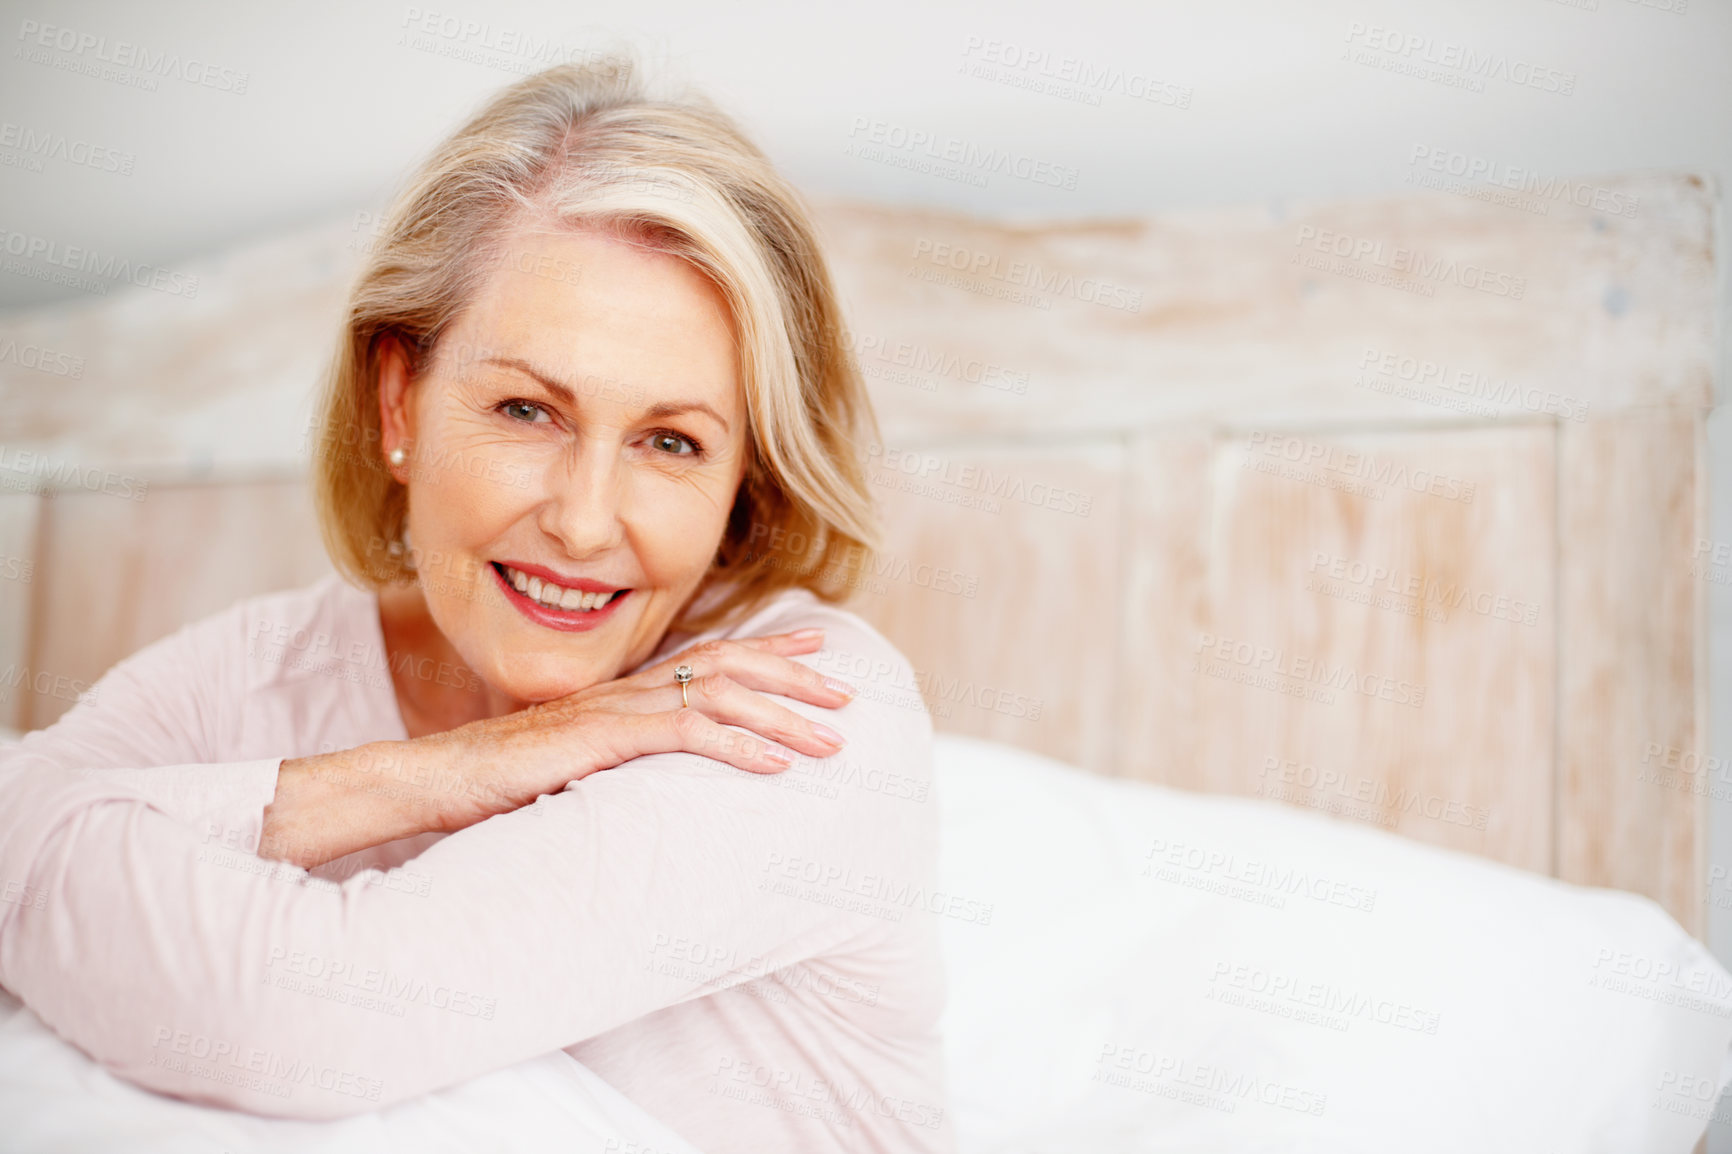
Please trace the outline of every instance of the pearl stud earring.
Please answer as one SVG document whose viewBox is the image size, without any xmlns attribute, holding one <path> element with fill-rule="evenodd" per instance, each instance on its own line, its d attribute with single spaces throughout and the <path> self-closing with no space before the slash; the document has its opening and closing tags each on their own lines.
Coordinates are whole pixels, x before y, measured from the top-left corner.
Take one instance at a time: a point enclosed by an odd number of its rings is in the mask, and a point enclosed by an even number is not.
<svg viewBox="0 0 1732 1154">
<path fill-rule="evenodd" d="M 407 458 L 405 450 L 400 446 L 392 449 L 388 455 L 388 459 L 393 466 L 400 466 L 404 464 Z"/>
</svg>

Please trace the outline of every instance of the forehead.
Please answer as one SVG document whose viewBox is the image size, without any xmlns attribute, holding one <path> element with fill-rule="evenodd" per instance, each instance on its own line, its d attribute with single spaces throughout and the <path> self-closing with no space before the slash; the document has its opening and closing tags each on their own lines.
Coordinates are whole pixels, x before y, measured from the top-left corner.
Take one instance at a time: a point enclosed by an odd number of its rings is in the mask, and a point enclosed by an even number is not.
<svg viewBox="0 0 1732 1154">
<path fill-rule="evenodd" d="M 682 259 L 593 228 L 521 225 L 506 233 L 485 279 L 452 331 L 459 360 L 478 362 L 500 357 L 526 359 L 576 385 L 589 381 L 613 381 L 648 394 L 650 402 L 674 395 L 736 405 L 739 359 L 727 302 L 707 277 Z"/>
</svg>

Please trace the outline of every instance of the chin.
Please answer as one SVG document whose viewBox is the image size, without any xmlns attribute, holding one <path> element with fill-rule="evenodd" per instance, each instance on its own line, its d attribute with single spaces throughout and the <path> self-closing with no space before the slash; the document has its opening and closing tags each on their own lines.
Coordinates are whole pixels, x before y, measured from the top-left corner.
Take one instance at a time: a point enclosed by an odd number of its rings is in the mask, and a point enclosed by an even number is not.
<svg viewBox="0 0 1732 1154">
<path fill-rule="evenodd" d="M 613 674 L 584 662 L 540 655 L 531 664 L 505 658 L 509 671 L 496 668 L 490 682 L 495 689 L 515 700 L 530 703 L 542 703 L 560 698 L 612 679 Z"/>
</svg>

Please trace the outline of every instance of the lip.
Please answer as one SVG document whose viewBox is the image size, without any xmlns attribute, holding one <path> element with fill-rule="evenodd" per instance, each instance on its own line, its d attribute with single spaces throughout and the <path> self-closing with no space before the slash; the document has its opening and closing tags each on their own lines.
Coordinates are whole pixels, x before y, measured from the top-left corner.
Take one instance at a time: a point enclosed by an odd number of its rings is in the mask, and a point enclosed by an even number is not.
<svg viewBox="0 0 1732 1154">
<path fill-rule="evenodd" d="M 616 597 L 600 610 L 586 611 L 553 609 L 529 598 L 515 589 L 506 578 L 500 566 L 506 565 L 532 575 L 587 592 L 605 592 L 620 588 L 593 581 L 580 580 L 567 583 L 545 568 L 515 563 L 497 562 L 488 565 L 506 599 L 526 617 L 535 623 L 554 630 L 569 632 L 587 632 L 605 623 L 632 594 L 630 589 Z"/>
<path fill-rule="evenodd" d="M 514 561 L 499 560 L 497 564 L 521 571 L 531 576 L 536 576 L 566 588 L 575 588 L 584 592 L 612 592 L 622 587 L 613 586 L 594 580 L 570 577 L 565 576 L 539 565 Z"/>
</svg>

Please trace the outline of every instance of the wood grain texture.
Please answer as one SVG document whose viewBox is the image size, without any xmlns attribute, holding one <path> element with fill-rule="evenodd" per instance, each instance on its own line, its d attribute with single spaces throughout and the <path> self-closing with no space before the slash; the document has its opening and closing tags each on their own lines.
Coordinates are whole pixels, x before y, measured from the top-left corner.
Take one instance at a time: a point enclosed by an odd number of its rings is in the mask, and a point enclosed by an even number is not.
<svg viewBox="0 0 1732 1154">
<path fill-rule="evenodd" d="M 1560 458 L 1560 596 L 1567 628 L 1559 640 L 1560 762 L 1558 877 L 1631 890 L 1656 899 L 1693 934 L 1704 932 L 1706 806 L 1701 790 L 1725 786 L 1685 756 L 1706 759 L 1706 724 L 1696 686 L 1705 661 L 1701 628 L 1701 587 L 1691 573 L 1692 550 L 1702 533 L 1699 418 L 1689 413 L 1632 414 L 1563 430 Z"/>
<path fill-rule="evenodd" d="M 30 642 L 34 618 L 34 599 L 39 588 L 37 544 L 42 498 L 34 492 L 0 494 L 0 726 L 21 730 L 28 727 L 28 691 L 22 691 L 25 679 L 29 678 Z"/>
<path fill-rule="evenodd" d="M 1121 445 L 1110 443 L 1020 449 L 953 446 L 885 450 L 871 473 L 884 511 L 889 539 L 877 563 L 883 575 L 868 575 L 847 606 L 873 623 L 910 658 L 936 728 L 1007 742 L 1102 772 L 1112 772 L 1115 746 L 1115 654 L 1120 626 L 1120 523 Z"/>
<path fill-rule="evenodd" d="M 303 585 L 331 571 L 319 539 L 305 480 L 283 482 L 151 488 L 141 502 L 97 494 L 59 494 L 45 503 L 40 574 L 52 577 L 41 584 L 31 667 L 77 683 L 92 684 L 117 661 L 185 624 L 221 610 L 249 595 Z M 74 703 L 63 689 L 27 695 L 27 728 L 45 727 Z"/>
<path fill-rule="evenodd" d="M 1122 776 L 1192 789 L 1207 789 L 1198 761 L 1205 722 L 1200 714 L 1204 688 L 1190 670 L 1196 639 L 1212 626 L 1209 599 L 1217 435 L 1209 429 L 1181 428 L 1145 431 L 1132 436 L 1127 447 L 1124 526 L 1125 584 L 1121 634 L 1116 652 L 1119 688 L 1117 773 Z"/>
<path fill-rule="evenodd" d="M 1552 202 L 1545 216 L 1443 192 L 1296 207 L 1280 215 L 1261 209 L 1168 214 L 1129 222 L 1009 225 L 914 209 L 826 204 L 819 213 L 853 322 L 853 336 L 889 437 L 998 434 L 1019 437 L 1113 431 L 1181 421 L 1258 419 L 1279 424 L 1499 421 L 1559 413 L 1565 419 L 1652 404 L 1707 405 L 1713 327 L 1712 192 L 1700 178 L 1663 175 L 1603 180 L 1638 212 L 1626 219 Z"/>
<path fill-rule="evenodd" d="M 1184 653 L 1196 688 L 1197 755 L 1189 785 L 1206 790 L 1271 797 L 1387 828 L 1415 838 L 1540 871 L 1550 869 L 1555 657 L 1553 440 L 1550 427 L 1538 426 L 1440 432 L 1254 434 L 1221 439 L 1214 456 L 1205 622 Z"/>
</svg>

